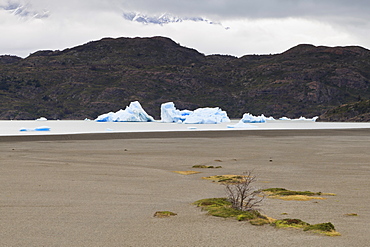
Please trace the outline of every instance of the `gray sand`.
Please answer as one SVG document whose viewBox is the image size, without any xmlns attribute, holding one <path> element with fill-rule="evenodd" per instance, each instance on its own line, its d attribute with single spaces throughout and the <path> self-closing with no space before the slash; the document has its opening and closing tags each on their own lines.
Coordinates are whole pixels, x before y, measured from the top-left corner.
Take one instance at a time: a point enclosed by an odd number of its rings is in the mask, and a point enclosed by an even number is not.
<svg viewBox="0 0 370 247">
<path fill-rule="evenodd" d="M 370 193 L 370 129 L 357 130 L 330 130 L 234 132 L 209 132 L 184 136 L 174 133 L 149 134 L 141 133 L 134 135 L 74 135 L 42 139 L 37 137 L 18 139 L 0 138 L 0 246 L 367 246 L 370 241 Z M 225 196 L 224 187 L 200 178 L 204 176 L 228 174 L 238 174 L 252 169 L 259 179 L 256 186 L 261 188 L 282 187 L 289 189 L 328 192 L 338 194 L 325 200 L 303 201 L 287 201 L 266 199 L 262 208 L 263 213 L 274 218 L 298 218 L 310 223 L 332 222 L 343 236 L 329 237 L 292 229 L 276 229 L 270 226 L 253 226 L 248 223 L 209 216 L 191 203 L 199 199 Z M 160 210 L 170 210 L 179 215 L 169 218 L 154 218 L 153 214 Z M 223 169 L 191 169 L 196 164 L 221 165 Z M 181 175 L 171 171 L 198 170 L 201 174 Z M 358 213 L 357 217 L 344 216 L 348 213 Z"/>
</svg>

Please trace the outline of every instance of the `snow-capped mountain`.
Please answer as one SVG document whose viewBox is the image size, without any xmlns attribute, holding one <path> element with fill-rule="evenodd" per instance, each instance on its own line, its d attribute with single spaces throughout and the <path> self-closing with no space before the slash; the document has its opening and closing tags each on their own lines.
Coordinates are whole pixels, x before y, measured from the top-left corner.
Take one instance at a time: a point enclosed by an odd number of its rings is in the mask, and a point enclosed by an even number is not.
<svg viewBox="0 0 370 247">
<path fill-rule="evenodd" d="M 40 19 L 49 17 L 49 12 L 45 10 L 43 11 L 38 11 L 34 10 L 28 6 L 27 5 L 23 5 L 19 3 L 9 3 L 6 5 L 0 5 L 0 10 L 2 9 L 9 12 L 14 15 L 25 18 L 35 18 Z"/>
<path fill-rule="evenodd" d="M 221 25 L 221 23 L 219 23 L 213 22 L 207 19 L 199 17 L 179 17 L 171 14 L 165 13 L 161 15 L 152 15 L 152 16 L 134 12 L 125 12 L 127 13 L 123 13 L 123 17 L 128 20 L 130 21 L 139 22 L 145 24 L 155 24 L 162 25 L 170 23 L 176 23 L 185 21 L 204 22 L 211 24 Z"/>
</svg>

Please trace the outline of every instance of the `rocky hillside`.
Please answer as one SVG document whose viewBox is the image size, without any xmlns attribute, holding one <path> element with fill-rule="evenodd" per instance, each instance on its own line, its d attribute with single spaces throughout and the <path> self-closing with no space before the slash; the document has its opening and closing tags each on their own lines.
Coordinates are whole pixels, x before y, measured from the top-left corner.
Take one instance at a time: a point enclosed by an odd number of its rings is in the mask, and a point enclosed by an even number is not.
<svg viewBox="0 0 370 247">
<path fill-rule="evenodd" d="M 344 104 L 370 99 L 370 51 L 360 47 L 317 47 L 310 45 L 299 45 L 281 54 L 271 55 L 249 55 L 238 58 L 230 56 L 216 55 L 206 56 L 193 49 L 183 47 L 167 38 L 161 37 L 151 38 L 107 38 L 62 51 L 39 51 L 24 59 L 11 56 L 0 56 L 0 119 L 33 119 L 44 116 L 50 119 L 74 119 L 95 118 L 102 113 L 119 110 L 135 100 L 139 101 L 147 112 L 159 119 L 161 102 L 174 101 L 177 108 L 190 110 L 200 107 L 211 107 L 218 106 L 227 111 L 230 117 L 239 118 L 246 112 L 266 115 L 296 117 L 302 116 L 310 117 L 323 114 L 329 110 Z"/>
<path fill-rule="evenodd" d="M 365 100 L 367 101 L 361 101 L 354 103 L 349 104 L 345 104 L 341 106 L 327 111 L 327 112 L 320 116 L 321 121 L 334 121 L 355 122 L 370 122 L 370 100 Z"/>
</svg>

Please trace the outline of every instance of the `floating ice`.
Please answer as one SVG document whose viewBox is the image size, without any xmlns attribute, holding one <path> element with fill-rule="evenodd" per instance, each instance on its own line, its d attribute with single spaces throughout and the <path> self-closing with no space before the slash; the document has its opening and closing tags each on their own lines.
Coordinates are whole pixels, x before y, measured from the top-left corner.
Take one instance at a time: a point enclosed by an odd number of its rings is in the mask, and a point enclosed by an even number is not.
<svg viewBox="0 0 370 247">
<path fill-rule="evenodd" d="M 180 110 L 176 109 L 174 103 L 172 102 L 166 102 L 168 103 L 163 103 L 161 106 L 161 122 L 168 123 L 182 123 L 186 118 L 192 111 L 186 110 Z"/>
<path fill-rule="evenodd" d="M 47 121 L 47 118 L 43 117 L 39 117 L 41 118 L 36 119 L 36 121 Z"/>
<path fill-rule="evenodd" d="M 226 112 L 217 107 L 213 108 L 198 108 L 188 115 L 184 121 L 185 124 L 216 124 L 224 122 L 230 122 L 230 120 L 228 117 Z"/>
<path fill-rule="evenodd" d="M 227 125 L 227 128 L 257 128 L 257 126 L 242 122 L 243 121 L 239 121 L 237 124 L 233 125 Z"/>
<path fill-rule="evenodd" d="M 221 110 L 219 107 L 211 108 L 199 108 L 193 111 L 185 110 L 180 110 L 176 109 L 173 102 L 169 102 L 161 104 L 161 122 L 168 123 L 174 123 L 197 124 L 216 124 L 224 122 L 230 122 L 226 112 Z"/>
<path fill-rule="evenodd" d="M 135 102 L 131 102 L 129 106 L 127 106 L 125 110 L 120 109 L 120 110 L 114 113 L 115 112 L 111 112 L 104 114 L 100 115 L 95 121 L 100 122 L 150 122 L 155 121 L 153 117 L 147 114 L 138 101 L 133 101 Z"/>
<path fill-rule="evenodd" d="M 24 132 L 29 131 L 50 131 L 50 127 L 46 126 L 39 126 L 41 127 L 33 128 L 22 128 L 18 131 Z"/>
<path fill-rule="evenodd" d="M 319 117 L 318 116 L 311 118 L 306 118 L 302 116 L 300 118 L 296 119 L 292 119 L 292 121 L 311 121 L 316 122 L 316 121 Z"/>
<path fill-rule="evenodd" d="M 279 119 L 279 120 L 286 121 L 290 121 L 291 119 L 287 117 L 282 117 L 280 118 Z"/>
<path fill-rule="evenodd" d="M 244 115 L 243 113 L 243 117 L 237 124 L 233 125 L 229 125 L 226 127 L 231 128 L 256 128 L 257 126 L 251 125 L 248 123 L 264 123 L 268 120 L 276 120 L 272 117 L 268 117 L 270 118 L 265 117 L 263 114 L 259 116 L 253 116 L 253 115 L 249 113 L 245 113 Z"/>
<path fill-rule="evenodd" d="M 315 121 L 319 118 L 318 116 L 311 118 L 306 118 L 302 116 L 299 118 L 295 119 L 291 119 L 287 117 L 283 117 L 279 118 L 279 120 L 288 121 L 310 121 L 317 122 Z"/>
<path fill-rule="evenodd" d="M 264 118 L 268 121 L 273 121 L 276 119 L 271 116 L 270 117 L 266 117 Z M 264 116 L 263 113 L 262 116 Z"/>
<path fill-rule="evenodd" d="M 259 116 L 253 116 L 253 115 L 249 113 L 245 113 L 243 116 L 243 117 L 240 121 L 244 123 L 264 123 L 268 120 L 273 120 L 273 118 L 269 117 L 271 118 L 266 118 L 263 114 Z"/>
</svg>

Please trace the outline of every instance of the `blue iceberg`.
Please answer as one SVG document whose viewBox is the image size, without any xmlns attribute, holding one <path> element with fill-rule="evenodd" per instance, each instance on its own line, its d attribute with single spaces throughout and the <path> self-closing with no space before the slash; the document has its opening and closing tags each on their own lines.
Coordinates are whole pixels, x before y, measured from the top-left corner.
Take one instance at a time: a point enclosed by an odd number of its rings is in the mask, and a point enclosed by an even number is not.
<svg viewBox="0 0 370 247">
<path fill-rule="evenodd" d="M 175 108 L 175 104 L 172 102 L 168 102 L 161 105 L 161 122 L 168 123 L 174 123 L 197 124 L 217 124 L 225 122 L 231 122 L 226 112 L 221 110 L 219 107 L 211 108 L 199 108 L 193 111 L 187 110 L 179 110 Z"/>
<path fill-rule="evenodd" d="M 120 109 L 120 110 L 114 113 L 115 112 L 111 112 L 98 116 L 95 120 L 95 121 L 100 122 L 151 122 L 155 121 L 153 117 L 147 114 L 138 101 L 135 101 L 130 103 L 130 105 L 125 108 L 125 110 Z"/>
<path fill-rule="evenodd" d="M 161 106 L 161 122 L 168 123 L 182 123 L 192 112 L 193 111 L 185 110 L 179 110 L 175 108 L 175 104 L 172 102 L 166 102 L 168 103 L 163 103 Z"/>
<path fill-rule="evenodd" d="M 31 128 L 22 128 L 18 131 L 24 132 L 29 131 L 50 131 L 50 127 L 46 126 L 39 126 L 41 127 Z"/>
<path fill-rule="evenodd" d="M 240 121 L 244 123 L 264 123 L 268 120 L 273 120 L 273 118 L 272 117 L 268 118 L 266 118 L 263 114 L 259 116 L 253 116 L 253 115 L 249 113 L 245 113 L 243 116 L 243 117 Z"/>
</svg>

